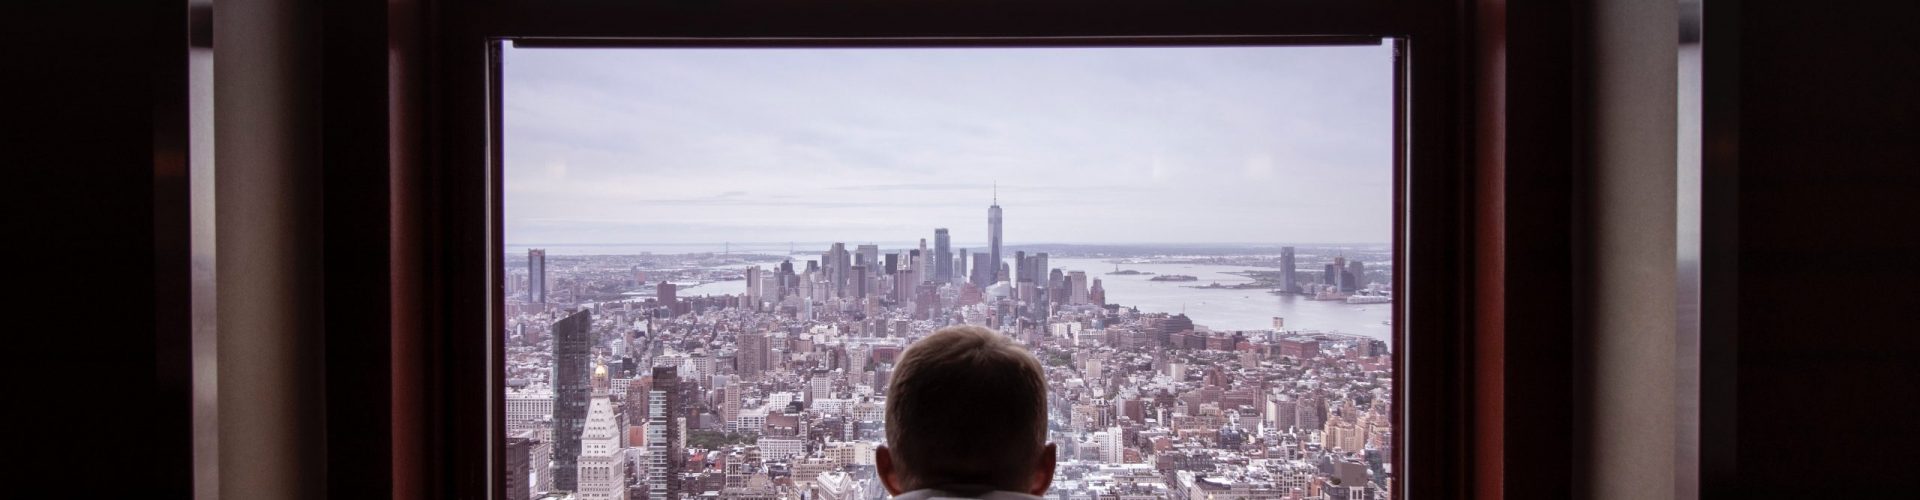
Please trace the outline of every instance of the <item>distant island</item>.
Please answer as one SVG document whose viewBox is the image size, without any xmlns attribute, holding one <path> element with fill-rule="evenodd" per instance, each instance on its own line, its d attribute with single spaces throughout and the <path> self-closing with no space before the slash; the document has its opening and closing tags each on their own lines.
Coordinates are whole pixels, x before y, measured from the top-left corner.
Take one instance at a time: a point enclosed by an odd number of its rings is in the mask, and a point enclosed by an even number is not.
<svg viewBox="0 0 1920 500">
<path fill-rule="evenodd" d="M 1129 270 L 1117 270 L 1105 274 L 1112 275 L 1152 275 L 1156 273 L 1127 269 Z"/>
<path fill-rule="evenodd" d="M 1177 281 L 1181 282 L 1194 281 L 1198 281 L 1197 277 L 1186 275 L 1168 274 L 1170 275 L 1161 275 L 1150 279 L 1150 281 Z"/>
<path fill-rule="evenodd" d="M 1199 286 L 1190 286 L 1186 288 L 1207 289 L 1269 289 L 1273 287 L 1270 284 L 1262 282 L 1240 283 L 1226 285 L 1216 282 L 1207 285 Z"/>
</svg>

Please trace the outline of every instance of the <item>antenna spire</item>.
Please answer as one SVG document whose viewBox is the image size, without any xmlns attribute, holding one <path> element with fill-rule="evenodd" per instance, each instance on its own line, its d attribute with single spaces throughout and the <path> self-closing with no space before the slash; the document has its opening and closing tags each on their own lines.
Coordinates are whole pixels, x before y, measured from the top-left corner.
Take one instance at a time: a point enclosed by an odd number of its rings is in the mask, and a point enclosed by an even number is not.
<svg viewBox="0 0 1920 500">
<path fill-rule="evenodd" d="M 993 186 L 993 204 L 997 206 L 997 179 Z"/>
</svg>

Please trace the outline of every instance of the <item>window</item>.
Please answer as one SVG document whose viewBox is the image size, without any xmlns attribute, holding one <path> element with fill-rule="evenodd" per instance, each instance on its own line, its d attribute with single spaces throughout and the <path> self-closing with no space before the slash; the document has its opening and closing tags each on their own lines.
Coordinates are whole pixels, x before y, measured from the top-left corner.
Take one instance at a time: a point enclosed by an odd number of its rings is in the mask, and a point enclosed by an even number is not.
<svg viewBox="0 0 1920 500">
<path fill-rule="evenodd" d="M 1061 450 L 1054 492 L 1071 495 L 1191 495 L 1389 497 L 1395 485 L 1395 319 L 1396 43 L 1364 38 L 1336 45 L 732 48 L 573 48 L 505 45 L 498 54 L 501 218 L 499 339 L 504 380 L 507 499 L 570 492 L 581 498 L 783 497 L 885 498 L 872 466 L 890 365 L 904 347 L 944 324 L 980 324 L 1018 338 L 1047 366 L 1052 440 Z"/>
<path fill-rule="evenodd" d="M 1466 85 L 1461 58 L 1460 9 L 1446 4 L 1375 0 L 1208 5 L 1152 0 L 1116 5 L 1096 1 L 1010 2 L 971 0 L 933 4 L 773 3 L 744 10 L 717 5 L 643 1 L 617 4 L 507 1 L 449 7 L 434 17 L 442 30 L 433 36 L 432 158 L 426 169 L 434 212 L 424 241 L 439 271 L 427 277 L 432 322 L 424 333 L 439 357 L 424 388 L 431 398 L 422 415 L 440 427 L 426 438 L 434 460 L 421 464 L 452 497 L 501 497 L 508 489 L 507 394 L 534 387 L 534 378 L 509 374 L 509 313 L 525 305 L 509 303 L 512 269 L 527 269 L 527 249 L 542 249 L 551 275 L 581 255 L 552 241 L 509 241 L 510 156 L 506 73 L 521 50 L 602 49 L 992 49 L 1369 46 L 1391 55 L 1389 148 L 1391 196 L 1380 203 L 1390 208 L 1389 260 L 1378 263 L 1362 258 L 1367 274 L 1391 269 L 1389 321 L 1392 380 L 1387 379 L 1392 451 L 1381 459 L 1393 478 L 1383 491 L 1398 499 L 1465 496 L 1475 482 L 1468 470 L 1499 475 L 1497 447 L 1469 439 L 1465 422 L 1497 422 L 1499 412 L 1478 413 L 1471 370 L 1468 298 L 1476 279 L 1501 274 L 1463 266 L 1484 236 L 1469 231 L 1472 174 Z M 906 238 L 831 234 L 857 254 L 864 237 L 885 250 L 919 239 L 932 228 L 948 227 L 951 245 L 980 246 L 978 201 L 969 213 L 903 228 Z M 1007 247 L 1048 241 L 1040 236 L 1015 234 L 1042 206 L 1015 204 L 1003 199 Z M 702 444 L 753 442 L 756 447 L 792 449 L 784 436 L 702 435 Z M 762 415 L 743 410 L 732 424 L 753 427 L 797 426 L 777 419 L 779 406 Z M 804 385 L 741 398 L 752 408 L 784 392 L 805 402 L 813 387 Z M 770 352 L 782 338 L 716 338 L 722 350 L 766 342 Z M 1127 303 L 1109 283 L 1110 268 L 1082 270 L 1091 278 L 1100 277 L 1110 303 Z M 804 243 L 794 236 L 794 253 L 830 251 L 832 241 Z M 1088 367 L 1068 354 L 1062 367 L 1077 375 Z M 1012 191 L 1023 186 L 1012 179 L 988 179 L 988 203 L 996 180 Z M 637 443 L 668 429 L 658 426 L 624 439 Z M 776 236 L 770 248 L 740 248 L 738 253 L 783 251 Z M 630 474 L 661 465 L 629 461 Z M 526 442 L 531 458 L 552 444 Z M 1304 264 L 1309 245 L 1298 244 L 1296 266 Z M 1199 325 L 1228 330 L 1220 320 L 1197 319 Z M 1283 328 L 1312 328 L 1301 320 L 1286 319 Z M 648 390 L 646 401 L 666 400 L 668 393 Z M 745 476 L 744 463 L 727 462 L 727 470 Z M 828 395 L 852 387 L 829 380 Z M 721 254 L 736 253 L 729 241 L 722 241 Z M 545 294 L 573 293 L 556 284 Z M 858 450 L 839 449 L 831 456 L 844 457 Z M 1008 257 L 1008 276 L 1020 274 Z"/>
</svg>

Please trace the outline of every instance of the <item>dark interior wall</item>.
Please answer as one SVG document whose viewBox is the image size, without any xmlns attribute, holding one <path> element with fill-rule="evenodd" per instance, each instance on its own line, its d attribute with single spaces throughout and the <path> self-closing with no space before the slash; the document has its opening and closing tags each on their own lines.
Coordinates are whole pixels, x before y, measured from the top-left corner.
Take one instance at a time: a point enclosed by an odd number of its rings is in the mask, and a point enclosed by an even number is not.
<svg viewBox="0 0 1920 500">
<path fill-rule="evenodd" d="M 1920 92 L 1920 32 L 1911 25 L 1920 15 L 1915 2 L 1746 2 L 1739 7 L 1738 135 L 1737 444 L 1738 497 L 1805 495 L 1825 498 L 1913 491 L 1920 473 L 1920 360 L 1920 291 L 1915 259 L 1920 259 Z M 1710 24 L 1716 1 L 1705 3 Z"/>
<path fill-rule="evenodd" d="M 1920 414 L 1919 334 L 1915 259 L 1920 256 L 1920 166 L 1920 106 L 1916 31 L 1908 26 L 1920 11 L 1911 1 L 1837 5 L 1748 1 L 1739 12 L 1738 145 L 1739 167 L 1736 218 L 1738 255 L 1736 403 L 1733 421 L 1703 422 L 1737 428 L 1737 476 L 1728 497 L 1832 496 L 1911 491 L 1920 461 L 1913 451 Z M 83 1 L 14 2 L 0 7 L 13 100 L 0 121 L 10 178 L 5 184 L 9 249 L 24 272 L 14 282 L 8 347 L 17 380 L 58 380 L 47 384 L 26 383 L 14 430 L 42 440 L 17 474 L 52 489 L 85 485 L 88 497 L 187 498 L 192 490 L 186 381 L 166 376 L 183 361 L 184 338 L 177 337 L 185 262 L 159 230 L 183 216 L 164 202 L 185 163 L 180 141 L 187 122 L 177 113 L 187 98 L 176 73 L 184 70 L 186 3 Z"/>
<path fill-rule="evenodd" d="M 1582 126 L 1571 106 L 1582 90 L 1575 52 L 1587 27 L 1577 2 L 1518 2 L 1482 0 L 1472 3 L 1474 107 L 1471 124 L 1475 239 L 1472 368 L 1476 405 L 1474 497 L 1496 500 L 1565 497 L 1570 480 L 1573 441 L 1572 332 L 1577 286 L 1570 266 L 1579 249 L 1570 222 L 1575 214 L 1574 180 L 1582 165 L 1575 155 Z"/>
<path fill-rule="evenodd" d="M 7 206 L 5 243 L 11 263 L 4 350 L 16 401 L 9 404 L 10 495 L 36 491 L 102 498 L 189 498 L 192 456 L 187 376 L 187 315 L 185 205 L 186 2 L 12 1 L 0 6 L 1 53 L 8 98 L 0 114 L 0 150 L 7 175 L 0 185 Z"/>
</svg>

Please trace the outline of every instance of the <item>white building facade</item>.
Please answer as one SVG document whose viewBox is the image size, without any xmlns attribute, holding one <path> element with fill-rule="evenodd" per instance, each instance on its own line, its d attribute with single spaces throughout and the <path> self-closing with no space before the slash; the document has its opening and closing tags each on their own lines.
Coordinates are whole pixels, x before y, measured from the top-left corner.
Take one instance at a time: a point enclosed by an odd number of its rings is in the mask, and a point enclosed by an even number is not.
<svg viewBox="0 0 1920 500">
<path fill-rule="evenodd" d="M 627 461 L 620 445 L 621 430 L 617 428 L 612 405 L 608 396 L 602 393 L 591 400 L 582 437 L 582 447 L 578 465 L 578 486 L 577 499 L 582 500 L 626 500 Z"/>
</svg>

